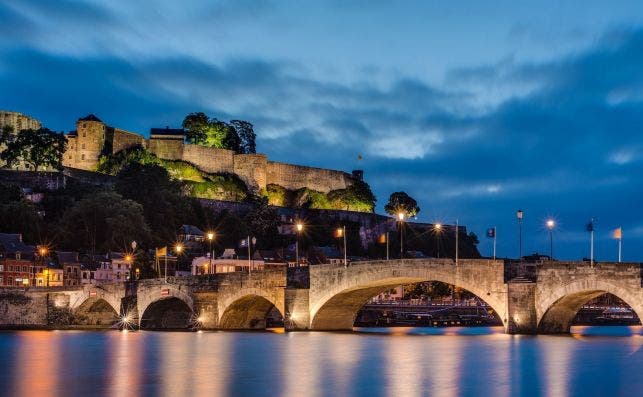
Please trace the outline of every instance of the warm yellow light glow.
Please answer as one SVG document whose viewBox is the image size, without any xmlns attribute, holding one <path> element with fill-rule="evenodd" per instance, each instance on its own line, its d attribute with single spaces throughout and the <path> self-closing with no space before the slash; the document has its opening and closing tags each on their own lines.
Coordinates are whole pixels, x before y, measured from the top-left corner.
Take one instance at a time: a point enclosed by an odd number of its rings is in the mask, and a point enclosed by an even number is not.
<svg viewBox="0 0 643 397">
<path fill-rule="evenodd" d="M 213 232 L 208 232 L 207 235 L 208 240 L 212 241 L 214 239 L 215 235 L 215 233 Z"/>
<path fill-rule="evenodd" d="M 336 231 L 336 236 L 339 237 L 343 237 L 343 228 L 338 228 Z"/>
<path fill-rule="evenodd" d="M 177 244 L 175 248 L 175 250 L 177 253 L 181 253 L 183 249 L 183 246 L 181 244 Z"/>
<path fill-rule="evenodd" d="M 403 221 L 405 216 L 406 215 L 402 212 L 400 212 L 396 215 L 398 215 L 398 219 L 401 221 Z"/>
<path fill-rule="evenodd" d="M 132 256 L 128 254 L 125 257 L 125 261 L 127 262 L 131 262 L 132 258 Z"/>
<path fill-rule="evenodd" d="M 46 247 L 40 247 L 39 250 L 40 255 L 42 256 L 46 255 L 48 251 Z"/>
<path fill-rule="evenodd" d="M 303 229 L 303 224 L 301 223 L 297 223 L 296 226 L 298 232 L 301 232 Z"/>
<path fill-rule="evenodd" d="M 549 219 L 546 221 L 546 225 L 548 229 L 552 230 L 555 226 L 555 221 L 553 219 Z"/>
<path fill-rule="evenodd" d="M 442 224 L 438 223 L 434 225 L 434 229 L 438 231 L 440 231 L 442 227 Z"/>
</svg>

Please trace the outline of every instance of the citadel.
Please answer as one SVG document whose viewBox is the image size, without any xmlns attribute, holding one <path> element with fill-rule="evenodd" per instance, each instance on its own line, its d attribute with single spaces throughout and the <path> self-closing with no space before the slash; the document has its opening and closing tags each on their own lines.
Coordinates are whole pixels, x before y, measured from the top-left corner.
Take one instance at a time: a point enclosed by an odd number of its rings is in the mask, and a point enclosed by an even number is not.
<svg viewBox="0 0 643 397">
<path fill-rule="evenodd" d="M 96 116 L 91 114 L 76 120 L 76 130 L 66 133 L 67 147 L 63 157 L 63 166 L 82 170 L 95 171 L 99 163 L 100 156 L 114 154 L 128 148 L 139 146 L 145 148 L 162 160 L 181 161 L 189 163 L 206 173 L 231 173 L 243 180 L 251 191 L 257 192 L 271 184 L 279 185 L 289 190 L 307 188 L 326 193 L 333 190 L 344 189 L 351 185 L 357 180 L 362 180 L 362 171 L 355 171 L 351 174 L 341 171 L 288 164 L 269 160 L 265 154 L 238 154 L 231 150 L 203 146 L 185 143 L 184 129 L 162 128 L 151 128 L 149 139 L 139 134 L 108 125 Z M 29 128 L 40 128 L 41 123 L 37 120 L 16 112 L 0 111 L 0 126 L 9 125 L 16 131 Z"/>
</svg>

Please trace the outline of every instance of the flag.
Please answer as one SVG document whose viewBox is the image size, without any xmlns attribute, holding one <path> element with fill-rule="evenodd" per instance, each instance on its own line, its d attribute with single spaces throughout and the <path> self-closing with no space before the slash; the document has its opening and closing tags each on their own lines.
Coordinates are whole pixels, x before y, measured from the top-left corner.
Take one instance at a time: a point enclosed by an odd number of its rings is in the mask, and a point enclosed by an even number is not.
<svg viewBox="0 0 643 397">
<path fill-rule="evenodd" d="M 239 247 L 244 248 L 244 247 L 248 247 L 248 239 L 246 238 L 247 239 L 242 239 L 239 244 Z"/>
<path fill-rule="evenodd" d="M 156 248 L 156 257 L 168 256 L 167 255 L 167 247 L 163 247 L 159 248 Z"/>
<path fill-rule="evenodd" d="M 593 232 L 594 230 L 594 220 L 592 219 L 586 226 L 586 230 L 589 232 Z"/>
<path fill-rule="evenodd" d="M 496 231 L 495 227 L 491 228 L 488 228 L 486 234 L 488 238 L 495 238 L 496 232 Z"/>
<path fill-rule="evenodd" d="M 619 240 L 623 239 L 622 238 L 622 227 L 619 226 L 619 227 L 614 230 L 612 234 L 613 238 Z"/>
<path fill-rule="evenodd" d="M 387 241 L 387 233 L 384 233 L 380 235 L 378 239 L 378 243 L 383 244 L 385 244 Z"/>
</svg>

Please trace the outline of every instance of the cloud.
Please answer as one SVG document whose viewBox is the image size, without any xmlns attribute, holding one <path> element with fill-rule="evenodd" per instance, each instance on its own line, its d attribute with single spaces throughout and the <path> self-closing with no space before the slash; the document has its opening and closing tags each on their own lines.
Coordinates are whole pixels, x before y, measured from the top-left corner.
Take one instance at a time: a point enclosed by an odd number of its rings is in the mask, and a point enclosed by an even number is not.
<svg viewBox="0 0 643 397">
<path fill-rule="evenodd" d="M 636 168 L 638 148 L 643 147 L 643 112 L 639 87 L 643 87 L 643 30 L 620 30 L 605 35 L 591 47 L 570 55 L 531 63 L 508 56 L 494 63 L 454 68 L 441 85 L 399 73 L 375 80 L 366 72 L 360 78 L 341 79 L 329 74 L 320 76 L 314 66 L 287 59 L 239 56 L 218 58 L 208 53 L 203 39 L 186 42 L 184 32 L 176 33 L 176 26 L 151 32 L 133 22 L 143 6 L 133 4 L 124 8 L 66 1 L 65 13 L 41 2 L 9 2 L 0 8 L 0 32 L 30 30 L 29 34 L 0 35 L 0 107 L 32 113 L 54 129 L 72 129 L 75 118 L 94 112 L 112 125 L 144 133 L 153 126 L 179 125 L 185 113 L 201 110 L 221 119 L 241 118 L 254 122 L 258 135 L 258 148 L 276 160 L 345 170 L 364 168 L 382 207 L 391 191 L 405 190 L 420 201 L 420 219 L 430 219 L 438 212 L 457 217 L 479 233 L 495 223 L 502 230 L 514 230 L 513 210 L 522 207 L 531 218 L 526 230 L 540 236 L 535 219 L 553 211 L 566 218 L 566 225 L 582 225 L 588 217 L 600 215 L 606 224 L 631 222 L 643 189 L 643 177 Z M 163 14 L 177 13 L 176 24 L 193 33 L 204 21 L 198 18 L 191 26 L 182 25 L 195 11 L 226 18 L 225 25 L 248 18 L 268 18 L 274 4 L 266 2 L 262 17 L 242 15 L 234 8 L 175 9 L 170 3 L 152 11 Z M 582 252 L 581 243 L 569 237 L 569 256 Z M 206 28 L 214 41 L 226 33 L 213 26 Z M 58 16 L 63 22 L 49 25 L 42 20 L 49 15 Z M 498 246 L 511 255 L 515 248 L 506 241 Z M 536 240 L 527 249 L 540 249 Z M 95 25 L 96 32 L 81 35 Z M 124 16 L 131 9 L 139 12 Z"/>
</svg>

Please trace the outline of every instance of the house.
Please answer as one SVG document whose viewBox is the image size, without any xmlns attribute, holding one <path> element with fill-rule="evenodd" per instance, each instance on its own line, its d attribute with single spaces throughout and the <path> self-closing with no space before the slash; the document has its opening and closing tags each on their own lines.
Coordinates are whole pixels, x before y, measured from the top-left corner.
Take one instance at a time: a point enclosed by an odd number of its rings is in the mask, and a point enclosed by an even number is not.
<svg viewBox="0 0 643 397">
<path fill-rule="evenodd" d="M 335 265 L 344 263 L 344 257 L 343 253 L 339 250 L 333 247 L 323 246 L 325 247 L 313 247 L 309 250 L 308 255 L 308 260 L 309 264 L 313 265 L 320 264 L 333 264 Z"/>
<path fill-rule="evenodd" d="M 233 248 L 227 248 L 219 258 L 214 259 L 210 259 L 209 255 L 193 258 L 191 275 L 199 275 L 219 273 L 246 272 L 264 270 L 264 260 L 256 253 L 249 260 L 248 257 L 239 257 Z"/>
<path fill-rule="evenodd" d="M 72 286 L 81 285 L 81 264 L 79 258 L 79 254 L 76 252 L 69 252 L 57 251 L 57 258 L 58 264 L 62 267 L 63 271 L 63 285 L 68 286 Z"/>
<path fill-rule="evenodd" d="M 0 286 L 22 286 L 37 285 L 36 274 L 43 269 L 44 260 L 38 260 L 35 252 L 35 247 L 24 244 L 21 234 L 14 234 L 0 233 Z"/>
</svg>

